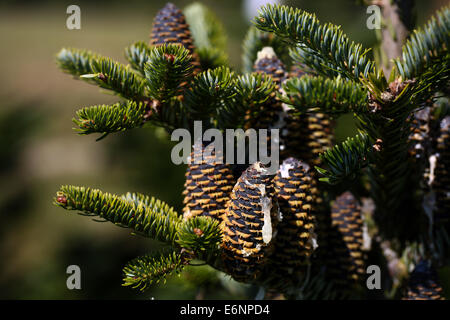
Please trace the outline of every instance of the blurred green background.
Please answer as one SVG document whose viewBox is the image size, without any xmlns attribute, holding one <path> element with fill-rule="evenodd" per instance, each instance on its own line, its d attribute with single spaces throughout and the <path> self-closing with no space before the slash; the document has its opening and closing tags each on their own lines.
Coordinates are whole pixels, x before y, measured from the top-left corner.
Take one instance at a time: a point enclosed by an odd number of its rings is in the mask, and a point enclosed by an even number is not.
<svg viewBox="0 0 450 320">
<path fill-rule="evenodd" d="M 55 54 L 63 47 L 87 48 L 125 63 L 124 48 L 135 41 L 148 40 L 153 18 L 166 1 L 155 0 L 147 1 L 129 0 L 123 1 L 3 1 L 0 5 L 0 207 L 0 299 L 133 299 L 254 298 L 255 289 L 240 285 L 206 267 L 192 268 L 180 277 L 173 278 L 165 285 L 155 286 L 143 294 L 121 285 L 123 265 L 136 256 L 144 254 L 159 244 L 130 234 L 130 230 L 120 228 L 108 223 L 96 223 L 87 218 L 67 212 L 52 205 L 54 194 L 62 184 L 86 185 L 121 194 L 131 190 L 157 196 L 181 211 L 181 196 L 185 167 L 173 165 L 170 160 L 170 143 L 161 129 L 142 129 L 109 136 L 97 143 L 94 136 L 79 136 L 71 129 L 74 112 L 84 106 L 116 102 L 116 97 L 99 92 L 98 88 L 76 80 L 58 70 L 55 63 Z M 320 20 L 342 25 L 344 30 L 352 39 L 370 47 L 375 41 L 374 33 L 366 28 L 366 8 L 351 0 L 299 0 L 283 2 L 316 13 Z M 228 54 L 233 68 L 240 70 L 241 44 L 249 25 L 244 9 L 244 1 L 232 0 L 220 1 L 204 0 L 224 24 L 229 38 Z M 448 1 L 435 0 L 431 1 L 417 1 L 416 8 L 418 25 Z M 80 265 L 82 273 L 82 290 L 68 290 L 66 286 L 66 267 L 72 264 Z M 66 25 L 66 7 L 74 3 L 81 7 L 81 30 L 67 30 Z M 338 140 L 355 130 L 348 118 L 339 122 Z M 192 1 L 173 1 L 181 9 Z"/>
</svg>

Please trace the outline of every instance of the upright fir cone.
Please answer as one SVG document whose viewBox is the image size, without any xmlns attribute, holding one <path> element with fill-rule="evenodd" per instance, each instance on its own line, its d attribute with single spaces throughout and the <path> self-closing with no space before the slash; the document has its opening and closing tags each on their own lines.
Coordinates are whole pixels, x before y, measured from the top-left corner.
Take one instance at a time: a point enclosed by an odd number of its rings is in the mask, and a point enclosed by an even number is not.
<svg viewBox="0 0 450 320">
<path fill-rule="evenodd" d="M 272 239 L 277 219 L 278 210 L 276 201 L 273 202 L 274 191 L 273 184 L 273 176 L 258 161 L 256 163 L 247 168 L 238 180 L 232 192 L 231 197 L 224 220 L 224 232 L 222 245 L 223 249 L 223 260 L 226 271 L 237 281 L 250 282 L 256 279 L 260 272 L 259 266 L 265 261 L 272 248 Z"/>
<path fill-rule="evenodd" d="M 276 98 L 276 92 L 273 93 L 261 108 L 257 110 L 249 110 L 246 116 L 246 120 L 245 129 L 253 128 L 254 129 L 268 129 L 281 128 L 283 125 L 283 110 L 281 102 Z M 276 91 L 280 90 L 281 83 L 286 80 L 288 75 L 282 62 L 277 57 L 274 51 L 271 47 L 265 47 L 260 51 L 258 52 L 254 67 L 255 72 L 263 75 L 267 75 L 271 77 L 276 86 Z"/>
<path fill-rule="evenodd" d="M 429 134 L 430 130 L 431 110 L 430 106 L 415 112 L 410 116 L 408 120 L 411 124 L 411 132 L 408 138 L 410 143 L 409 154 L 415 163 L 416 162 L 424 161 L 424 159 L 429 151 L 430 145 Z"/>
<path fill-rule="evenodd" d="M 415 268 L 411 274 L 407 284 L 406 293 L 403 299 L 406 300 L 445 300 L 442 295 L 443 291 L 442 287 L 438 284 L 437 279 L 437 274 L 428 261 L 422 260 L 417 264 Z"/>
<path fill-rule="evenodd" d="M 156 46 L 164 44 L 179 44 L 185 47 L 191 53 L 194 67 L 194 75 L 200 72 L 200 65 L 199 58 L 195 51 L 194 41 L 193 40 L 185 17 L 181 10 L 171 3 L 167 3 L 166 6 L 159 11 L 154 19 L 152 31 L 150 37 L 150 44 Z"/>
<path fill-rule="evenodd" d="M 298 158 L 312 166 L 320 165 L 320 161 L 319 154 L 332 147 L 333 143 L 333 127 L 334 125 L 329 116 L 323 113 L 310 113 L 298 116 L 294 114 L 293 109 L 288 109 L 285 119 L 285 126 L 281 133 L 281 141 L 283 141 L 284 147 L 281 151 L 281 158 L 285 158 L 291 156 Z M 293 66 L 290 73 L 290 77 L 300 77 L 307 74 L 301 67 Z"/>
<path fill-rule="evenodd" d="M 434 219 L 436 223 L 445 222 L 450 222 L 450 116 L 447 116 L 440 121 L 439 132 L 436 141 L 436 161 L 433 175 L 430 179 L 432 182 L 432 188 L 436 195 Z"/>
<path fill-rule="evenodd" d="M 274 179 L 275 194 L 278 201 L 280 212 L 280 222 L 277 228 L 277 236 L 274 243 L 275 248 L 271 259 L 279 268 L 291 274 L 307 263 L 316 246 L 316 241 L 314 231 L 315 218 L 312 214 L 314 203 L 314 183 L 309 165 L 291 157 L 283 161 L 277 174 Z"/>
<path fill-rule="evenodd" d="M 360 207 L 354 196 L 350 192 L 346 192 L 336 198 L 331 209 L 332 214 L 331 217 L 332 223 L 330 233 L 328 237 L 328 253 L 329 251 L 328 261 L 329 273 L 332 279 L 335 279 L 336 283 L 347 287 L 348 285 L 359 281 L 364 273 L 364 260 L 362 248 L 363 244 L 363 224 Z"/>
<path fill-rule="evenodd" d="M 216 155 L 215 151 L 212 146 L 197 148 L 194 145 L 194 149 L 191 154 L 186 174 L 185 189 L 183 193 L 184 197 L 184 218 L 187 219 L 197 216 L 209 216 L 221 221 L 226 209 L 226 205 L 230 198 L 230 194 L 233 188 L 235 181 L 230 165 L 224 163 L 222 155 Z"/>
</svg>

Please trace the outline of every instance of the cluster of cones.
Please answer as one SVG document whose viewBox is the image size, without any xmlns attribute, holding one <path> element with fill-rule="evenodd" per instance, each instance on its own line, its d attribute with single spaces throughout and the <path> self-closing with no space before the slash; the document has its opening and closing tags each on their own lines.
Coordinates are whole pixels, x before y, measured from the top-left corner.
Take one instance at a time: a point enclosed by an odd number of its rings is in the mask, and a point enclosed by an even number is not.
<svg viewBox="0 0 450 320">
<path fill-rule="evenodd" d="M 446 116 L 440 119 L 436 114 L 437 107 L 434 105 L 431 107 L 426 107 L 414 113 L 409 120 L 411 124 L 411 132 L 409 136 L 410 147 L 409 152 L 411 159 L 415 164 L 419 174 L 422 179 L 422 186 L 425 192 L 433 192 L 435 196 L 435 210 L 433 219 L 435 224 L 449 223 L 450 219 L 450 120 L 450 116 Z"/>
<path fill-rule="evenodd" d="M 364 271 L 363 232 L 363 220 L 357 199 L 349 192 L 337 197 L 330 208 L 324 198 L 325 192 L 320 189 L 313 167 L 321 164 L 319 154 L 333 145 L 333 121 L 324 113 L 315 113 L 299 116 L 280 102 L 274 93 L 260 110 L 247 110 L 245 129 L 280 129 L 280 156 L 283 161 L 277 172 L 269 172 L 260 162 L 244 165 L 245 171 L 223 161 L 223 155 L 219 155 L 204 145 L 194 147 L 187 170 L 184 197 L 184 219 L 190 219 L 197 216 L 207 216 L 220 221 L 223 233 L 222 258 L 224 270 L 236 280 L 244 282 L 264 282 L 263 277 L 275 276 L 275 281 L 287 281 L 298 273 L 304 273 L 306 266 L 312 263 L 326 269 L 326 278 L 349 290 L 356 284 L 361 282 Z M 179 9 L 169 3 L 158 14 L 155 19 L 150 43 L 155 46 L 170 43 L 180 44 L 191 52 L 195 73 L 201 72 L 200 65 L 185 17 Z M 280 92 L 283 81 L 290 77 L 298 77 L 305 73 L 298 65 L 288 71 L 269 46 L 259 52 L 253 71 L 271 77 Z M 441 126 L 441 134 L 436 140 L 436 150 L 441 150 L 439 162 L 435 170 L 445 174 L 434 174 L 448 180 L 448 151 L 449 137 L 447 120 Z M 445 201 L 444 212 L 448 213 L 448 197 L 443 196 L 449 181 L 436 181 L 438 201 Z M 421 138 L 423 123 L 418 119 L 412 137 Z M 416 149 L 418 153 L 418 157 L 424 156 Z M 277 287 L 272 281 L 271 286 Z"/>
</svg>

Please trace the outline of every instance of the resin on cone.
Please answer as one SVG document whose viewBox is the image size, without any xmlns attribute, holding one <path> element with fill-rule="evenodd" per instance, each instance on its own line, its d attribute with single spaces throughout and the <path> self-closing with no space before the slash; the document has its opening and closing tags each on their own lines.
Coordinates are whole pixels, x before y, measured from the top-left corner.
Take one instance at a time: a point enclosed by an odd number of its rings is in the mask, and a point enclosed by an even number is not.
<svg viewBox="0 0 450 320">
<path fill-rule="evenodd" d="M 224 219 L 223 250 L 223 262 L 226 270 L 234 279 L 244 282 L 255 280 L 259 274 L 259 266 L 264 263 L 272 247 L 274 233 L 278 217 L 278 210 L 276 201 L 273 201 L 274 192 L 273 183 L 273 176 L 258 161 L 244 171 L 233 189 L 230 202 Z"/>
</svg>

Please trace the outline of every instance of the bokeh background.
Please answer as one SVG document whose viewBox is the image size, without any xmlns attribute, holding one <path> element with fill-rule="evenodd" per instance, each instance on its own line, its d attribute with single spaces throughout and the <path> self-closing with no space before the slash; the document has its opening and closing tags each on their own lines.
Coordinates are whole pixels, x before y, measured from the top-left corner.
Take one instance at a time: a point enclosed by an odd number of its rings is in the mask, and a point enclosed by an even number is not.
<svg viewBox="0 0 450 320">
<path fill-rule="evenodd" d="M 121 194 L 127 191 L 135 191 L 153 195 L 173 205 L 177 210 L 181 209 L 181 196 L 185 167 L 173 165 L 170 160 L 171 142 L 161 129 L 142 129 L 111 135 L 97 143 L 94 136 L 80 136 L 75 133 L 71 120 L 76 110 L 84 106 L 116 102 L 115 97 L 59 71 L 55 63 L 55 54 L 63 47 L 87 48 L 125 63 L 124 48 L 135 41 L 148 39 L 154 15 L 166 2 L 161 0 L 145 0 L 110 1 L 1 1 L 0 6 L 0 287 L 0 299 L 161 299 L 226 298 L 230 299 L 253 298 L 256 294 L 255 288 L 241 285 L 207 267 L 193 267 L 179 277 L 171 278 L 166 285 L 158 285 L 143 293 L 121 286 L 122 268 L 126 262 L 155 248 L 158 244 L 147 239 L 131 235 L 129 230 L 117 227 L 109 223 L 98 223 L 58 208 L 52 204 L 55 193 L 62 184 L 86 185 Z M 293 0 L 282 2 L 316 13 L 321 21 L 339 24 L 352 39 L 370 47 L 375 41 L 374 33 L 366 28 L 366 7 L 353 0 Z M 215 0 L 198 0 L 210 7 L 224 24 L 228 34 L 228 50 L 231 66 L 238 71 L 241 66 L 241 44 L 249 25 L 249 17 L 254 15 L 249 4 L 265 1 Z M 448 2 L 441 0 L 416 1 L 417 24 L 422 24 L 434 11 Z M 66 267 L 73 264 L 79 265 L 82 272 L 82 290 L 68 290 L 66 286 Z M 81 6 L 81 30 L 67 30 L 66 25 L 66 9 L 71 3 Z M 355 130 L 351 120 L 345 118 L 338 123 L 338 141 Z M 182 9 L 192 1 L 171 0 Z"/>
</svg>

